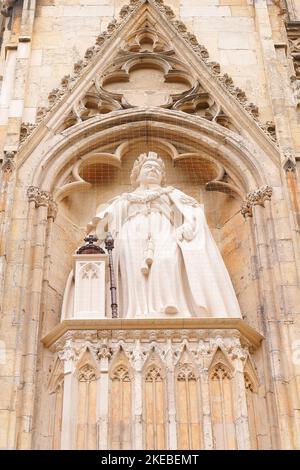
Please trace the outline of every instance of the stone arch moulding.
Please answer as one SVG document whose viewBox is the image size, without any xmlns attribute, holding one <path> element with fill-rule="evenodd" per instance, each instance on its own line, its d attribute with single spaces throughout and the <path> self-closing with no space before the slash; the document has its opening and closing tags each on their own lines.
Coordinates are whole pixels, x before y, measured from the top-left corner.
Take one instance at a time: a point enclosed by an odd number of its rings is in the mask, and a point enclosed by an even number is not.
<svg viewBox="0 0 300 470">
<path fill-rule="evenodd" d="M 55 196 L 59 196 L 60 189 L 63 184 L 62 171 L 72 172 L 74 179 L 69 184 L 68 191 L 87 189 L 91 185 L 82 179 L 78 171 L 86 159 L 92 162 L 106 162 L 110 165 L 121 168 L 122 163 L 122 154 L 125 150 L 129 139 L 139 139 L 144 132 L 150 132 L 164 147 L 169 156 L 175 161 L 191 157 L 204 158 L 214 161 L 220 173 L 222 168 L 230 171 L 237 181 L 237 192 L 241 198 L 249 191 L 262 185 L 274 183 L 274 176 L 277 172 L 277 164 L 270 154 L 263 152 L 261 148 L 228 129 L 223 128 L 217 124 L 204 119 L 179 112 L 158 108 L 151 109 L 132 109 L 121 112 L 112 112 L 101 118 L 97 116 L 48 139 L 45 143 L 41 142 L 31 154 L 20 163 L 19 174 L 23 181 L 47 191 L 56 191 Z M 177 145 L 187 140 L 188 135 L 188 151 L 180 154 L 176 150 Z M 108 135 L 115 144 L 114 148 L 107 149 Z M 267 167 L 273 170 L 266 173 Z M 215 179 L 222 178 L 221 173 Z"/>
<path fill-rule="evenodd" d="M 36 169 L 34 181 L 28 182 L 47 190 L 55 186 L 55 171 L 71 156 L 82 156 L 93 143 L 94 139 L 100 139 L 100 132 L 120 131 L 120 124 L 130 124 L 133 129 L 147 119 L 165 126 L 167 122 L 171 132 L 176 124 L 195 138 L 197 133 L 202 145 L 211 146 L 217 155 L 226 154 L 232 167 L 235 153 L 246 154 L 250 171 L 258 177 L 255 185 L 253 180 L 245 185 L 245 191 L 269 182 L 264 170 L 271 163 L 277 165 L 278 149 L 263 125 L 259 123 L 254 106 L 248 103 L 243 91 L 235 86 L 229 76 L 221 75 L 218 64 L 208 61 L 208 52 L 187 29 L 183 23 L 174 19 L 175 13 L 160 0 L 132 0 L 129 6 L 123 7 L 120 13 L 121 22 L 114 20 L 97 40 L 95 46 L 87 49 L 84 60 L 74 65 L 74 74 L 63 78 L 60 86 L 49 94 L 49 106 L 41 119 L 31 129 L 31 133 L 20 147 L 18 153 L 18 164 L 21 172 L 29 158 L 32 167 Z M 140 68 L 144 65 L 163 72 L 165 83 L 183 85 L 188 88 L 169 95 L 165 102 L 153 108 L 146 105 L 136 106 L 127 101 L 126 96 L 105 87 L 117 81 L 127 83 L 130 72 Z M 62 125 L 67 119 L 68 123 L 65 131 Z M 227 126 L 227 121 L 232 123 L 233 127 Z M 56 164 L 50 163 L 55 158 Z"/>
</svg>

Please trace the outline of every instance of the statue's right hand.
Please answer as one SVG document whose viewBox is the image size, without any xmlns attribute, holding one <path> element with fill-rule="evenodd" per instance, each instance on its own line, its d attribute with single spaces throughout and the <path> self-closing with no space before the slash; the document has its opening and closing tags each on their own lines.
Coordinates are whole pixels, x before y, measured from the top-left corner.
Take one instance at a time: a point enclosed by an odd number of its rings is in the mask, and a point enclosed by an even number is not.
<svg viewBox="0 0 300 470">
<path fill-rule="evenodd" d="M 183 241 L 184 239 L 188 241 L 190 241 L 194 238 L 195 234 L 193 229 L 191 225 L 188 223 L 184 223 L 176 229 L 176 236 L 178 241 Z"/>
</svg>

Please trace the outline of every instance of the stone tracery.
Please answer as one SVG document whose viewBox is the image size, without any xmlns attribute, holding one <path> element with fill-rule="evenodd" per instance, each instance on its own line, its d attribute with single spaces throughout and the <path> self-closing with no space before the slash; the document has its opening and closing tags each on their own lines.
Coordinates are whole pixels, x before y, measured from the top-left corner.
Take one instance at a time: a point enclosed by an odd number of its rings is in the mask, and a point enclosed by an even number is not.
<svg viewBox="0 0 300 470">
<path fill-rule="evenodd" d="M 23 123 L 23 130 L 20 135 L 23 143 L 50 111 L 52 113 L 58 102 L 61 102 L 64 97 L 72 92 L 84 72 L 94 65 L 96 59 L 99 55 L 105 42 L 115 35 L 116 31 L 120 29 L 128 19 L 129 14 L 134 14 L 141 6 L 149 4 L 150 8 L 158 8 L 166 16 L 171 28 L 175 28 L 195 54 L 196 53 L 210 71 L 215 80 L 223 87 L 223 92 L 230 94 L 251 116 L 257 124 L 268 136 L 273 142 L 277 137 L 271 129 L 275 126 L 261 123 L 258 119 L 258 109 L 256 105 L 249 103 L 244 92 L 233 84 L 232 78 L 226 74 L 221 75 L 219 63 L 207 61 L 209 56 L 205 47 L 199 44 L 196 37 L 188 31 L 184 23 L 173 19 L 175 15 L 170 8 L 160 1 L 156 0 L 131 0 L 130 5 L 123 7 L 120 13 L 121 23 L 114 20 L 107 26 L 107 31 L 98 36 L 96 45 L 87 49 L 84 60 L 78 61 L 74 66 L 74 75 L 69 75 L 62 78 L 60 87 L 53 89 L 49 94 L 49 106 L 38 111 L 37 124 Z M 87 91 L 84 97 L 80 98 L 73 106 L 60 129 L 71 126 L 99 112 L 109 112 L 130 106 L 121 95 L 108 94 L 103 90 L 98 89 L 95 96 L 92 84 L 91 92 Z M 151 22 L 146 21 L 146 26 L 126 38 L 129 44 L 119 51 L 122 56 L 127 48 L 128 54 L 139 54 L 139 50 L 147 54 L 172 56 L 172 49 L 164 50 L 169 42 L 164 39 L 161 40 L 158 33 L 151 32 Z M 206 100 L 203 104 L 204 93 L 192 93 L 187 97 L 182 96 L 182 100 L 193 101 L 183 108 L 196 113 L 199 109 L 208 108 L 213 105 Z M 221 124 L 231 128 L 232 124 L 230 118 L 226 116 L 218 103 L 216 109 L 204 115 L 205 119 L 214 119 Z M 143 50 L 143 43 L 147 44 L 152 46 L 152 51 Z M 90 103 L 88 96 L 93 97 Z M 148 27 L 149 31 L 145 32 Z M 196 86 L 194 81 L 193 86 Z"/>
</svg>

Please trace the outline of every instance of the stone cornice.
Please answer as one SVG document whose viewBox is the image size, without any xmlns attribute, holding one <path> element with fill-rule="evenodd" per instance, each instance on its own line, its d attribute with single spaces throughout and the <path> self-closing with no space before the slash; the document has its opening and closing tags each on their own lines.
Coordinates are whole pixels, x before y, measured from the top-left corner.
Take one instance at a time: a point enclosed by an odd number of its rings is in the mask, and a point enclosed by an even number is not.
<svg viewBox="0 0 300 470">
<path fill-rule="evenodd" d="M 100 334 L 105 330 L 116 331 L 114 330 L 131 331 L 129 330 L 142 331 L 149 330 L 149 335 L 154 330 L 160 330 L 165 334 L 169 334 L 171 330 L 183 334 L 182 330 L 203 330 L 209 333 L 209 330 L 237 330 L 244 339 L 251 344 L 254 349 L 258 348 L 263 338 L 261 334 L 251 327 L 243 320 L 239 318 L 188 318 L 166 319 L 152 319 L 110 319 L 88 320 L 64 320 L 42 339 L 44 346 L 48 348 L 56 342 L 60 338 L 68 332 L 86 331 L 92 334 Z"/>
</svg>

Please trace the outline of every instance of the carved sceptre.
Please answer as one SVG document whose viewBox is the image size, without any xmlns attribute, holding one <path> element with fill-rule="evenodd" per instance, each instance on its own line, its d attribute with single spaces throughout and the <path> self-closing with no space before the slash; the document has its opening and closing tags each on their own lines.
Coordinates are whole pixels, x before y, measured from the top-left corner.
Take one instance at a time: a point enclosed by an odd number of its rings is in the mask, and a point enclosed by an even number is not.
<svg viewBox="0 0 300 470">
<path fill-rule="evenodd" d="M 117 318 L 118 316 L 118 309 L 117 300 L 116 289 L 115 276 L 113 264 L 112 251 L 114 247 L 114 240 L 111 234 L 111 233 L 108 232 L 106 237 L 105 240 L 105 247 L 108 253 L 109 257 L 110 282 L 111 300 L 112 319 L 113 318 Z"/>
</svg>

